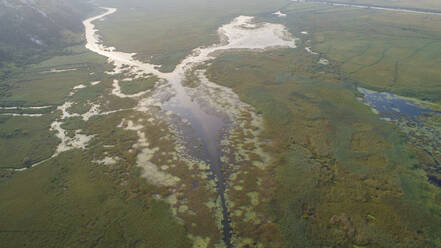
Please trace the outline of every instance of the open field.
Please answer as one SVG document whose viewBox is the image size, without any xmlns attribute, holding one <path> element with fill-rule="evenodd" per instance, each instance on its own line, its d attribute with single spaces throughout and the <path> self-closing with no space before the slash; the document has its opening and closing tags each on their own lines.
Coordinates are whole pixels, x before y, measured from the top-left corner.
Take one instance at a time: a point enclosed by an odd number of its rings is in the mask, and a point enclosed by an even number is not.
<svg viewBox="0 0 441 248">
<path fill-rule="evenodd" d="M 123 94 L 137 94 L 137 93 L 152 89 L 158 80 L 156 77 L 149 77 L 151 78 L 142 79 L 138 79 L 127 81 L 123 81 L 119 83 L 121 87 L 121 90 Z"/>
<path fill-rule="evenodd" d="M 441 4 L 439 1 L 435 0 L 417 0 L 419 1 L 411 0 L 333 0 L 329 2 L 343 3 L 358 4 L 373 5 L 389 7 L 408 8 L 422 9 L 437 10 L 441 10 Z"/>
<path fill-rule="evenodd" d="M 56 118 L 55 109 L 65 101 L 73 87 L 80 84 L 85 84 L 105 77 L 103 73 L 107 66 L 104 59 L 87 51 L 81 47 L 73 47 L 69 49 L 70 55 L 54 57 L 29 67 L 24 73 L 15 75 L 8 80 L 0 83 L 5 88 L 0 101 L 0 106 L 4 108 L 18 107 L 18 110 L 10 109 L 2 109 L 0 113 L 5 114 L 41 114 L 41 116 L 32 117 L 12 116 L 4 115 L 0 116 L 0 128 L 1 132 L 0 143 L 2 160 L 0 165 L 1 169 L 7 167 L 20 168 L 25 167 L 48 158 L 53 154 L 58 142 L 50 128 L 51 122 Z M 92 90 L 82 92 L 93 99 Z M 36 107 L 44 107 L 41 109 L 29 109 Z"/>
<path fill-rule="evenodd" d="M 0 212 L 1 244 L 10 247 L 20 246 L 57 247 L 64 245 L 75 247 L 102 247 L 125 246 L 148 247 L 191 247 L 191 242 L 207 242 L 199 237 L 210 237 L 213 244 L 219 241 L 219 232 L 214 220 L 214 209 L 207 204 L 213 200 L 212 186 L 207 182 L 207 175 L 202 170 L 203 166 L 179 157 L 175 153 L 175 145 L 169 141 L 172 137 L 168 126 L 163 122 L 152 125 L 150 117 L 133 110 L 137 102 L 132 99 L 123 99 L 112 94 L 113 81 L 102 72 L 108 65 L 97 62 L 88 64 L 87 68 L 93 68 L 93 75 L 85 69 L 63 72 L 51 72 L 69 75 L 75 74 L 80 78 L 71 78 L 75 83 L 65 80 L 63 90 L 55 91 L 52 99 L 39 100 L 43 104 L 57 104 L 59 108 L 40 117 L 4 117 L 2 124 L 2 152 L 12 152 L 15 156 L 5 154 L 11 167 L 22 168 L 53 155 L 57 155 L 29 170 L 15 172 L 4 168 L 0 169 Z M 175 174 L 183 178 L 178 186 L 169 187 L 157 185 L 145 179 L 143 170 L 138 167 L 137 158 L 149 148 L 137 149 L 139 137 L 136 130 L 130 130 L 130 125 L 122 129 L 125 118 L 132 118 L 138 122 L 145 122 L 144 134 L 152 144 L 152 152 L 161 147 L 161 152 L 150 159 L 156 164 L 168 167 Z M 72 146 L 63 139 L 55 138 L 58 131 L 50 129 L 55 119 L 62 121 L 61 126 L 69 138 L 77 137 L 78 133 L 91 139 L 83 146 Z M 26 76 L 40 76 L 42 68 L 55 67 L 59 70 L 68 68 L 65 62 L 75 60 L 67 58 L 55 58 L 40 65 L 33 66 L 36 71 Z M 28 106 L 33 99 L 22 98 L 21 105 Z M 153 88 L 151 80 L 138 80 L 133 83 L 147 82 L 148 88 Z M 109 114 L 96 115 L 93 108 L 99 105 L 99 111 Z M 54 152 L 60 148 L 60 140 L 64 149 L 74 149 L 68 151 Z M 23 161 L 23 154 L 29 154 L 31 161 Z M 41 80 L 46 83 L 48 88 L 53 81 Z M 73 104 L 65 109 L 61 108 L 69 102 Z M 32 197 L 22 197 L 31 193 Z M 57 99 L 64 102 L 61 106 Z M 192 185 L 196 182 L 198 187 Z"/>
<path fill-rule="evenodd" d="M 278 182 L 273 189 L 272 198 L 264 203 L 267 215 L 272 216 L 272 221 L 279 223 L 283 247 L 321 247 L 326 246 L 347 247 L 351 246 L 374 247 L 436 247 L 441 245 L 439 224 L 441 220 L 439 205 L 440 189 L 429 184 L 422 171 L 413 166 L 418 163 L 416 154 L 406 143 L 399 131 L 381 121 L 365 106 L 356 100 L 354 87 L 350 82 L 340 81 L 338 67 L 317 65 L 314 59 L 303 50 L 283 50 L 271 52 L 259 53 L 227 54 L 218 58 L 208 70 L 208 77 L 215 82 L 232 88 L 245 101 L 251 103 L 264 118 L 266 130 L 264 137 L 272 141 L 270 149 L 275 157 L 272 169 Z M 244 186 L 235 199 L 243 199 L 250 191 L 250 187 Z M 257 240 L 261 239 L 259 229 L 250 229 L 248 235 Z M 245 222 L 247 226 L 251 224 L 245 219 L 238 219 Z M 267 187 L 257 191 L 268 191 Z"/>
<path fill-rule="evenodd" d="M 5 91 L 0 100 L 0 105 L 7 106 L 34 106 L 57 105 L 62 104 L 73 87 L 80 84 L 98 80 L 104 77 L 103 71 L 110 67 L 106 64 L 105 59 L 88 51 L 82 47 L 70 47 L 65 50 L 70 55 L 56 56 L 29 67 L 22 73 L 16 75 L 10 78 L 6 81 L 0 83 L 4 87 Z"/>
<path fill-rule="evenodd" d="M 141 192 L 152 192 L 152 186 L 147 185 L 145 181 L 141 181 L 135 172 L 127 179 L 128 186 L 118 186 L 119 176 L 125 170 L 123 165 L 111 168 L 90 162 L 94 158 L 80 151 L 74 151 L 65 154 L 51 161 L 45 165 L 19 174 L 10 179 L 0 181 L 0 209 L 2 213 L 0 217 L 0 235 L 2 246 L 7 247 L 58 247 L 62 246 L 77 247 L 121 247 L 125 246 L 148 247 L 190 247 L 190 243 L 182 226 L 177 223 L 165 202 L 144 197 Z"/>
<path fill-rule="evenodd" d="M 283 1 L 225 1 L 221 3 L 198 0 L 185 1 L 97 0 L 98 4 L 119 9 L 116 13 L 96 22 L 105 44 L 121 51 L 139 53 L 137 58 L 162 65 L 162 71 L 171 71 L 193 48 L 218 42 L 217 28 L 241 14 L 256 15 L 258 21 L 284 24 L 297 38 L 297 48 L 270 49 L 263 51 L 221 51 L 214 60 L 185 72 L 184 90 L 205 96 L 191 96 L 191 102 L 207 105 L 204 111 L 230 110 L 237 119 L 226 138 L 219 131 L 215 139 L 221 139 L 220 173 L 225 179 L 225 198 L 228 215 L 224 214 L 216 176 L 209 164 L 190 155 L 202 152 L 202 142 L 190 140 L 179 127 L 189 125 L 189 121 L 164 108 L 161 99 L 171 98 L 174 88 L 150 74 L 140 78 L 135 66 L 120 66 L 126 72 L 114 74 L 104 58 L 79 47 L 71 47 L 64 51 L 65 56 L 56 56 L 27 68 L 23 73 L 11 74 L 6 81 L 0 83 L 0 114 L 17 114 L 17 116 L 0 115 L 0 156 L 5 158 L 0 165 L 0 246 L 11 247 L 205 247 L 225 248 L 223 237 L 225 216 L 231 220 L 233 247 L 350 247 L 354 248 L 401 247 L 441 247 L 441 188 L 429 178 L 441 179 L 441 173 L 418 143 L 431 142 L 418 139 L 418 128 L 410 127 L 404 132 L 397 126 L 383 120 L 359 100 L 358 86 L 379 90 L 390 90 L 395 93 L 441 103 L 441 77 L 440 58 L 441 36 L 440 17 L 326 6 L 322 4 L 298 3 Z M 439 116 L 424 116 L 433 129 L 441 131 Z M 231 88 L 233 92 L 207 87 L 209 81 Z M 52 156 L 49 160 L 23 171 L 13 171 L 8 168 L 25 168 Z M 406 134 L 415 131 L 416 142 L 410 143 Z M 273 15 L 276 10 L 286 13 L 286 18 Z M 230 105 L 242 105 L 234 91 L 249 109 Z"/>
<path fill-rule="evenodd" d="M 21 168 L 43 160 L 51 156 L 54 151 L 58 141 L 49 130 L 51 122 L 49 117 L 17 117 L 1 116 L 0 119 L 0 156 L 2 157 L 2 161 L 0 165 L 0 169 L 5 167 L 16 168 Z"/>
<path fill-rule="evenodd" d="M 309 40 L 313 51 L 321 53 L 326 57 L 339 64 L 342 70 L 361 85 L 379 90 L 390 90 L 398 95 L 409 96 L 441 103 L 441 87 L 439 83 L 441 79 L 440 61 L 441 33 L 441 15 L 429 15 L 404 13 L 343 7 L 336 7 L 319 4 L 294 3 L 284 9 L 288 16 L 281 20 L 296 34 L 306 30 L 309 35 L 301 35 L 304 41 Z"/>
<path fill-rule="evenodd" d="M 217 28 L 239 15 L 254 15 L 261 12 L 270 12 L 279 8 L 286 4 L 286 0 L 278 0 L 269 2 L 264 0 L 254 1 L 247 0 L 243 1 L 222 0 L 222 4 L 203 0 L 179 1 L 151 1 L 131 0 L 122 2 L 113 0 L 114 1 L 96 1 L 103 6 L 119 8 L 115 14 L 106 18 L 105 22 L 97 22 L 97 26 L 106 45 L 117 47 L 120 51 L 131 52 L 136 52 L 141 60 L 150 62 L 154 64 L 162 65 L 161 71 L 172 71 L 176 65 L 196 47 L 209 45 L 218 42 Z"/>
</svg>

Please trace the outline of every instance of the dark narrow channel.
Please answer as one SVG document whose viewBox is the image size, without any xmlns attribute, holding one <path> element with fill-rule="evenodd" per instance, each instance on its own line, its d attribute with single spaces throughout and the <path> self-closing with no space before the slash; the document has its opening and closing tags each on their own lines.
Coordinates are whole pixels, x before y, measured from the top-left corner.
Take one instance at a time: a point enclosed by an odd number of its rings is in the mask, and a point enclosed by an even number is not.
<svg viewBox="0 0 441 248">
<path fill-rule="evenodd" d="M 232 234 L 232 229 L 230 221 L 230 215 L 225 198 L 226 186 L 226 181 L 222 169 L 221 157 L 222 153 L 220 149 L 221 141 L 220 137 L 226 134 L 227 130 L 231 127 L 231 123 L 213 113 L 216 111 L 204 111 L 204 109 L 198 102 L 193 100 L 185 91 L 181 84 L 181 80 L 177 79 L 169 78 L 169 80 L 177 91 L 175 96 L 162 106 L 162 109 L 170 111 L 189 121 L 191 127 L 189 131 L 184 127 L 180 128 L 183 132 L 185 140 L 188 144 L 187 148 L 192 155 L 205 162 L 209 165 L 212 175 L 211 180 L 215 180 L 217 193 L 221 203 L 222 213 L 222 226 L 223 240 L 227 248 L 232 248 L 231 240 Z M 190 140 L 198 140 L 201 148 L 196 150 Z"/>
<path fill-rule="evenodd" d="M 169 100 L 162 105 L 162 109 L 169 111 L 189 121 L 192 131 L 187 134 L 184 138 L 186 143 L 191 143 L 191 140 L 199 140 L 201 150 L 191 146 L 187 147 L 190 153 L 196 153 L 196 157 L 204 161 L 209 164 L 212 175 L 212 180 L 215 180 L 217 192 L 221 202 L 222 214 L 223 218 L 222 222 L 223 240 L 228 248 L 232 247 L 231 241 L 232 231 L 230 220 L 230 216 L 225 198 L 226 184 L 222 171 L 220 144 L 220 135 L 226 131 L 229 127 L 229 122 L 214 112 L 206 111 L 208 106 L 202 106 L 200 102 L 195 101 L 188 93 L 182 85 L 182 81 L 185 77 L 186 70 L 185 66 L 192 63 L 191 59 L 177 66 L 173 72 L 169 73 L 163 73 L 155 69 L 154 65 L 138 61 L 132 58 L 133 54 L 129 54 L 121 52 L 115 52 L 100 45 L 100 40 L 96 34 L 97 31 L 93 22 L 106 16 L 114 13 L 117 9 L 105 8 L 106 12 L 88 19 L 83 22 L 87 41 L 86 48 L 94 52 L 125 65 L 129 65 L 146 74 L 152 73 L 163 79 L 168 81 L 174 94 Z M 198 62 L 204 61 L 204 59 L 199 58 Z"/>
</svg>

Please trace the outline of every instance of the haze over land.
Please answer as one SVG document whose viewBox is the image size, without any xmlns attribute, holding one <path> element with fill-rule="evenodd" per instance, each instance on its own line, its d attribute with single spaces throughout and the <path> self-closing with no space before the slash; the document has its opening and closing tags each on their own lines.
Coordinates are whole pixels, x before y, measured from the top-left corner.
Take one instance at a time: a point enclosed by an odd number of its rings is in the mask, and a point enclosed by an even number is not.
<svg viewBox="0 0 441 248">
<path fill-rule="evenodd" d="M 0 56 L 0 219 L 0 246 L 11 247 L 408 247 L 441 247 L 441 13 L 441 6 L 435 1 L 378 0 L 322 1 L 228 1 L 217 2 L 202 0 L 178 1 L 107 0 L 85 1 L 62 0 L 0 0 L 0 34 Z"/>
</svg>

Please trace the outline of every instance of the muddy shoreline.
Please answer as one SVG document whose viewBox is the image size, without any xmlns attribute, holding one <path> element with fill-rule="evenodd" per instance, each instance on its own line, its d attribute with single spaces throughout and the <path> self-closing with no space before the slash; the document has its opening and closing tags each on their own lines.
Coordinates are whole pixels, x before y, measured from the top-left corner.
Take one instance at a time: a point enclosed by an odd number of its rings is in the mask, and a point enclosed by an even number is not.
<svg viewBox="0 0 441 248">
<path fill-rule="evenodd" d="M 188 154 L 208 164 L 212 179 L 215 183 L 218 196 L 218 207 L 222 214 L 221 225 L 222 239 L 226 247 L 233 247 L 232 240 L 232 230 L 226 192 L 228 187 L 223 170 L 221 141 L 229 135 L 229 130 L 235 126 L 240 126 L 240 115 L 245 112 L 254 112 L 253 108 L 239 100 L 238 96 L 230 89 L 211 82 L 204 76 L 205 70 L 200 70 L 194 74 L 201 82 L 197 88 L 184 88 L 183 83 L 186 78 L 186 73 L 192 71 L 195 66 L 202 65 L 215 58 L 220 52 L 236 50 L 264 51 L 271 48 L 289 47 L 296 48 L 295 39 L 282 24 L 256 23 L 251 16 L 239 16 L 217 30 L 222 42 L 205 47 L 199 47 L 195 49 L 177 65 L 173 72 L 168 73 L 160 72 L 157 65 L 150 64 L 137 60 L 134 53 L 118 52 L 117 48 L 105 46 L 100 39 L 98 32 L 93 22 L 98 21 L 103 21 L 105 17 L 118 11 L 112 8 L 103 8 L 106 12 L 84 21 L 87 44 L 85 48 L 108 58 L 108 62 L 114 65 L 113 71 L 107 73 L 111 75 L 123 74 L 130 78 L 140 78 L 152 74 L 158 77 L 160 86 L 152 91 L 148 91 L 133 95 L 126 95 L 119 91 L 119 82 L 114 80 L 112 94 L 121 98 L 130 98 L 138 100 L 138 106 L 134 109 L 148 114 L 154 107 L 159 107 L 166 116 L 170 116 L 179 121 L 169 124 L 176 127 L 180 133 L 187 130 L 182 137 L 182 143 L 187 146 Z M 145 160 L 140 154 L 137 162 L 138 166 L 143 167 L 143 163 L 149 163 L 150 169 L 157 170 L 156 166 Z M 139 132 L 142 127 L 133 124 L 130 128 Z M 159 184 L 163 183 L 148 175 L 143 175 Z M 200 144 L 199 148 L 192 147 L 192 140 Z M 172 175 L 164 174 L 164 179 Z M 140 132 L 140 139 L 144 137 Z"/>
</svg>

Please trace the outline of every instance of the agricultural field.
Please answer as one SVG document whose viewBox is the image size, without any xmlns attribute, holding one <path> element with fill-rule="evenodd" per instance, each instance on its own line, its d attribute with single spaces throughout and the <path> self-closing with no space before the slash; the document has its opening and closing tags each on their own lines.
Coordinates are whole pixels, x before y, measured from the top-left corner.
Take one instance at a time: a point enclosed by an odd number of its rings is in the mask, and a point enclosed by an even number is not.
<svg viewBox="0 0 441 248">
<path fill-rule="evenodd" d="M 196 248 L 337 247 L 366 248 L 389 247 L 441 247 L 441 237 L 441 15 L 331 5 L 316 1 L 193 1 L 95 0 L 81 15 L 85 22 L 70 21 L 84 26 L 84 35 L 75 34 L 75 41 L 35 55 L 31 62 L 10 61 L 13 68 L 0 79 L 0 247 L 192 247 Z M 437 1 L 334 0 L 338 2 L 415 9 L 441 10 Z"/>
</svg>

